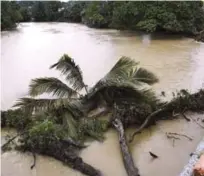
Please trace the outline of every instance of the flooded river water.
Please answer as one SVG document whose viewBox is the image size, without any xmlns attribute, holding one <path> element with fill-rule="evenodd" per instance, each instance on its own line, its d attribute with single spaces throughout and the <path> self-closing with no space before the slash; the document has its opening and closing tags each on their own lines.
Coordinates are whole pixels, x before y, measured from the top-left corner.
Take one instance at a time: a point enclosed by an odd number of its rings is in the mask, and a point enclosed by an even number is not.
<svg viewBox="0 0 204 176">
<path fill-rule="evenodd" d="M 182 88 L 188 89 L 194 91 L 204 86 L 204 44 L 196 42 L 193 39 L 160 35 L 154 36 L 125 31 L 92 29 L 80 24 L 58 23 L 24 23 L 19 25 L 17 31 L 1 32 L 1 43 L 1 109 L 6 109 L 12 106 L 16 99 L 21 97 L 27 95 L 29 82 L 33 78 L 44 76 L 54 76 L 59 77 L 58 72 L 49 69 L 49 66 L 57 61 L 62 54 L 66 53 L 73 57 L 82 69 L 85 82 L 91 86 L 99 79 L 106 74 L 121 56 L 128 56 L 140 62 L 145 67 L 154 72 L 159 78 L 160 82 L 153 87 L 159 96 L 161 91 L 165 91 L 169 100 L 171 93 Z M 186 122 L 183 118 L 172 121 L 159 122 L 157 126 L 148 129 L 136 137 L 130 147 L 136 164 L 140 170 L 141 176 L 174 176 L 178 175 L 189 158 L 189 154 L 194 150 L 197 144 L 204 134 L 204 130 L 196 124 L 192 122 Z M 33 159 L 31 155 L 27 155 L 14 152 L 2 154 L 2 176 L 42 176 L 46 175 L 53 176 L 76 176 L 81 174 L 70 169 L 54 159 L 46 157 L 38 156 L 36 167 L 32 170 L 29 169 Z M 85 161 L 91 164 L 102 171 L 105 176 L 126 176 L 120 153 L 119 145 L 115 131 L 111 130 L 106 135 L 106 140 L 102 143 L 94 142 L 86 149 L 82 151 L 81 155 Z M 189 141 L 185 139 L 177 140 L 173 146 L 172 142 L 166 138 L 165 132 L 171 132 L 184 133 L 192 137 L 194 141 Z M 149 150 L 157 154 L 160 158 L 156 160 L 152 160 L 148 154 Z M 195 118 L 199 118 L 203 116 L 188 114 Z M 2 131 L 2 136 L 5 136 L 6 131 Z"/>
</svg>

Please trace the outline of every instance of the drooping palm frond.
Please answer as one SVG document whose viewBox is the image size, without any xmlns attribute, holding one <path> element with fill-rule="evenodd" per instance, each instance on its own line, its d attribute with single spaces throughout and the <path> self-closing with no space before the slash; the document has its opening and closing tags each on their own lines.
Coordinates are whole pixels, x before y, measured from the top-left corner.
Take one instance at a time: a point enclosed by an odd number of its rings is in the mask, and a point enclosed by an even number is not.
<svg viewBox="0 0 204 176">
<path fill-rule="evenodd" d="M 80 90 L 85 87 L 83 80 L 82 72 L 79 66 L 77 65 L 76 64 L 72 58 L 65 54 L 64 54 L 57 63 L 56 63 L 49 68 L 53 69 L 51 68 L 56 68 L 58 70 L 62 72 L 62 74 L 66 76 L 66 80 L 72 85 L 75 90 Z"/>
<path fill-rule="evenodd" d="M 76 140 L 79 138 L 78 131 L 78 125 L 79 125 L 77 120 L 72 116 L 72 114 L 65 112 L 67 113 L 65 113 L 61 116 L 63 116 L 63 124 L 65 128 L 66 129 L 67 129 L 68 134 L 71 139 Z"/>
<path fill-rule="evenodd" d="M 122 80 L 126 80 L 127 77 L 129 72 L 138 65 L 138 63 L 134 61 L 127 57 L 123 57 L 119 59 L 119 60 L 107 74 L 100 80 L 97 83 L 94 87 L 100 87 L 102 85 L 106 84 L 106 85 L 110 83 L 111 85 L 113 81 L 116 82 L 120 82 Z"/>
<path fill-rule="evenodd" d="M 150 90 L 148 90 L 138 89 L 133 83 L 123 81 L 125 82 L 109 82 L 109 84 L 104 84 L 104 85 L 97 88 L 91 90 L 86 96 L 87 102 L 91 101 L 98 102 L 104 101 L 109 104 L 112 105 L 113 105 L 114 102 L 127 101 L 132 101 L 134 100 L 136 102 L 147 101 L 147 97 L 150 95 L 146 96 L 148 94 L 150 94 Z"/>
<path fill-rule="evenodd" d="M 158 82 L 158 78 L 153 73 L 149 71 L 144 68 L 140 68 L 139 65 L 139 63 L 127 57 L 122 57 L 115 65 L 106 75 L 106 76 L 99 81 L 94 87 L 94 88 L 98 88 L 101 86 L 105 86 L 118 82 L 122 83 L 125 82 L 129 82 L 133 84 L 135 84 L 135 86 L 140 86 L 144 84 L 148 84 L 150 85 L 155 83 Z"/>
<path fill-rule="evenodd" d="M 132 70 L 129 76 L 128 76 L 130 81 L 137 84 L 138 82 L 142 82 L 150 85 L 157 83 L 159 81 L 156 75 L 153 73 L 144 68 L 140 67 L 139 69 L 139 67 L 137 68 Z"/>
<path fill-rule="evenodd" d="M 68 99 L 63 98 L 57 99 L 42 99 L 26 98 L 22 98 L 17 101 L 17 103 L 12 107 L 17 107 L 25 109 L 31 113 L 35 111 L 37 112 L 44 111 L 50 111 L 65 110 L 71 112 L 69 113 L 73 113 L 73 111 L 80 111 L 79 106 L 80 108 L 80 102 L 76 101 L 71 101 Z"/>
<path fill-rule="evenodd" d="M 40 95 L 44 93 L 52 93 L 53 96 L 64 97 L 69 97 L 76 96 L 77 94 L 77 92 L 58 79 L 53 77 L 45 77 L 43 78 L 37 78 L 32 80 L 30 86 L 29 84 L 30 89 L 29 90 L 29 94 L 32 96 L 36 96 Z"/>
</svg>

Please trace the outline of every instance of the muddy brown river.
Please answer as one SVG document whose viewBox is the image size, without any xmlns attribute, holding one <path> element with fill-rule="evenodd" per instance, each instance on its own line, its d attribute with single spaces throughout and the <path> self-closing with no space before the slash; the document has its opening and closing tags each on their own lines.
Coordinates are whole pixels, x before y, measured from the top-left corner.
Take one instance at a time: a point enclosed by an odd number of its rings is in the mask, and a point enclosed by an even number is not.
<svg viewBox="0 0 204 176">
<path fill-rule="evenodd" d="M 27 95 L 29 82 L 33 78 L 44 76 L 55 76 L 61 78 L 55 70 L 49 70 L 49 66 L 57 61 L 62 54 L 66 53 L 73 57 L 82 69 L 85 82 L 90 86 L 107 73 L 121 56 L 128 56 L 140 62 L 141 65 L 156 73 L 161 81 L 153 87 L 159 97 L 162 90 L 166 92 L 166 99 L 170 99 L 173 91 L 183 88 L 195 91 L 204 86 L 204 44 L 196 42 L 193 39 L 163 35 L 151 35 L 125 31 L 92 29 L 80 24 L 58 23 L 21 23 L 16 31 L 1 32 L 1 109 L 7 109 L 11 107 L 17 98 Z M 189 154 L 195 150 L 197 144 L 204 134 L 204 130 L 193 122 L 186 122 L 183 118 L 171 121 L 162 121 L 156 126 L 147 129 L 135 138 L 134 142 L 130 146 L 135 162 L 139 169 L 141 176 L 175 176 L 179 174 L 189 158 Z M 65 166 L 60 162 L 48 157 L 37 156 L 37 163 L 34 169 L 30 170 L 33 160 L 31 154 L 23 154 L 15 152 L 2 153 L 1 167 L 2 165 L 2 176 L 54 176 L 58 175 L 63 176 L 80 176 L 81 174 Z M 104 176 L 127 176 L 123 165 L 116 133 L 113 129 L 106 133 L 106 134 L 106 139 L 103 143 L 95 142 L 91 143 L 89 147 L 82 151 L 81 155 L 85 161 L 99 169 L 103 172 Z M 182 138 L 174 143 L 165 137 L 165 132 L 172 132 L 183 133 L 193 138 L 193 141 Z M 152 160 L 148 152 L 151 151 L 159 156 L 157 160 Z M 187 114 L 195 119 L 203 117 L 203 115 L 191 114 Z M 4 137 L 8 131 L 2 130 L 2 142 L 4 141 Z M 128 133 L 133 132 L 131 128 Z"/>
</svg>

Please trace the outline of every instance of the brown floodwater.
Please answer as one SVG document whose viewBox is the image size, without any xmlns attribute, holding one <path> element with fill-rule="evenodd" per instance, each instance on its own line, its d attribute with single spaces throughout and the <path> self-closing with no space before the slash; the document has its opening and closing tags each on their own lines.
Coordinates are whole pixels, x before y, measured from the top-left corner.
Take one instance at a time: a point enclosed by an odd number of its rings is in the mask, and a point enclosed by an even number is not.
<svg viewBox="0 0 204 176">
<path fill-rule="evenodd" d="M 1 32 L 1 109 L 7 109 L 11 107 L 17 98 L 27 95 L 29 82 L 33 78 L 44 76 L 55 76 L 61 79 L 57 71 L 49 70 L 49 66 L 57 61 L 62 54 L 66 53 L 73 57 L 82 69 L 85 82 L 90 86 L 107 73 L 121 56 L 128 56 L 140 62 L 141 65 L 156 73 L 161 81 L 153 87 L 159 96 L 162 90 L 166 92 L 167 99 L 171 98 L 172 92 L 183 88 L 195 91 L 204 86 L 204 44 L 200 43 L 188 38 L 163 35 L 152 35 L 125 31 L 92 29 L 80 24 L 58 23 L 21 23 L 16 31 Z M 130 146 L 135 162 L 139 169 L 142 176 L 175 176 L 179 174 L 189 158 L 189 154 L 195 150 L 197 144 L 204 134 L 204 130 L 193 122 L 186 122 L 184 119 L 180 118 L 172 121 L 162 121 L 138 135 Z M 81 174 L 65 166 L 59 162 L 49 157 L 37 156 L 37 163 L 34 169 L 30 170 L 33 160 L 31 154 L 23 154 L 16 152 L 7 152 L 2 155 L 1 165 L 2 167 L 2 176 L 42 176 L 46 175 L 53 176 L 80 176 Z M 105 176 L 127 176 L 122 161 L 116 131 L 110 130 L 106 135 L 106 140 L 102 143 L 96 142 L 92 142 L 88 148 L 82 151 L 81 155 L 85 161 L 101 170 Z M 193 142 L 183 138 L 175 141 L 174 146 L 171 140 L 167 139 L 165 133 L 168 132 L 174 132 L 187 134 L 193 138 Z M 151 151 L 160 157 L 153 161 L 147 152 Z M 203 115 L 187 114 L 196 119 L 203 118 Z M 2 131 L 2 136 L 6 135 L 7 131 Z M 129 129 L 128 135 L 134 130 Z"/>
</svg>

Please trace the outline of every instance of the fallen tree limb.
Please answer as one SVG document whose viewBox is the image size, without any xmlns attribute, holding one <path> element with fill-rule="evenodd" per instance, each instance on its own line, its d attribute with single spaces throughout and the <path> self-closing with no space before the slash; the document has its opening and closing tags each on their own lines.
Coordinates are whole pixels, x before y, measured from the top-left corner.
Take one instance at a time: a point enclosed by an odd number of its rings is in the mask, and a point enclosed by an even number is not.
<svg viewBox="0 0 204 176">
<path fill-rule="evenodd" d="M 146 117 L 146 118 L 140 126 L 132 135 L 129 141 L 130 142 L 132 142 L 134 138 L 135 135 L 139 133 L 149 124 L 151 120 L 158 120 L 162 119 L 162 115 L 164 117 L 168 115 L 169 114 L 173 114 L 174 111 L 176 110 L 176 111 L 184 116 L 185 119 L 189 121 L 189 118 L 186 117 L 184 113 L 185 111 L 200 112 L 204 113 L 204 89 L 202 89 L 197 92 L 193 94 L 190 94 L 184 90 L 182 90 L 180 91 L 186 94 L 184 95 L 180 95 L 169 102 L 163 105 L 163 106 L 156 110 Z M 197 120 L 190 118 L 201 127 L 204 128 L 204 126 L 203 126 L 196 121 Z"/>
<path fill-rule="evenodd" d="M 52 157 L 62 162 L 72 168 L 86 175 L 91 176 L 102 176 L 101 172 L 97 169 L 90 165 L 84 162 L 82 158 L 78 156 L 75 152 L 66 145 L 63 144 L 63 143 L 55 141 L 57 142 L 52 144 L 51 143 L 50 147 L 45 150 L 41 150 L 37 148 L 35 148 L 35 153 Z M 29 148 L 27 147 L 25 151 L 33 152 L 33 148 Z M 34 166 L 35 164 L 35 158 L 34 160 Z"/>
<path fill-rule="evenodd" d="M 2 150 L 4 150 L 7 146 L 7 145 L 18 137 L 26 133 L 28 131 L 24 131 L 16 135 L 10 139 L 4 144 L 1 146 Z"/>
<path fill-rule="evenodd" d="M 36 153 L 53 157 L 58 160 L 61 161 L 66 164 L 84 174 L 90 176 L 100 176 L 102 175 L 101 172 L 90 165 L 84 162 L 81 157 L 78 156 L 74 151 L 70 150 L 70 147 L 68 147 L 71 146 L 70 142 L 68 146 L 65 141 L 57 141 L 55 142 L 50 144 L 50 146 L 45 149 L 47 150 L 42 150 L 41 148 L 37 148 L 38 144 L 34 149 L 33 146 L 28 146 L 26 145 L 19 148 L 21 150 L 25 152 L 26 151 L 32 152 L 34 160 L 33 164 L 31 167 L 32 170 L 35 166 L 36 162 L 36 157 L 35 153 Z M 7 145 L 18 137 L 23 135 L 27 135 L 28 134 L 27 131 L 24 131 L 16 135 L 10 139 L 3 145 L 2 144 L 2 149 L 4 149 Z"/>
<path fill-rule="evenodd" d="M 36 163 L 36 155 L 33 151 L 32 153 L 33 157 L 33 163 L 30 168 L 33 169 L 35 167 Z"/>
<path fill-rule="evenodd" d="M 204 126 L 199 123 L 198 123 L 196 119 L 191 118 L 192 120 L 193 121 L 199 126 L 202 128 L 204 128 Z"/>
<path fill-rule="evenodd" d="M 195 120 L 193 120 L 194 122 L 202 128 L 204 128 L 204 126 L 200 124 Z"/>
<path fill-rule="evenodd" d="M 190 118 L 187 117 L 184 113 L 185 112 L 181 113 L 181 114 L 184 118 L 185 119 L 188 121 L 190 121 Z"/>
<path fill-rule="evenodd" d="M 186 138 L 191 141 L 194 139 L 184 134 L 181 134 L 173 132 L 169 132 L 165 134 L 170 135 L 172 135 L 181 136 Z M 175 138 L 176 138 L 176 137 L 175 136 Z"/>
<path fill-rule="evenodd" d="M 116 129 L 119 135 L 119 141 L 122 154 L 123 158 L 124 165 L 127 173 L 128 175 L 129 176 L 139 176 L 138 169 L 134 164 L 133 159 L 129 151 L 129 149 L 127 145 L 126 136 L 125 138 L 124 128 L 122 123 L 121 120 L 120 120 L 116 118 L 112 122 L 113 125 Z"/>
<path fill-rule="evenodd" d="M 180 138 L 178 137 L 176 137 L 167 133 L 166 134 L 167 138 L 176 140 L 180 140 Z"/>
<path fill-rule="evenodd" d="M 153 117 L 163 111 L 162 107 L 161 109 L 156 110 L 156 111 L 149 115 L 143 123 L 132 135 L 129 141 L 130 142 L 132 142 L 134 138 L 134 136 L 142 131 L 146 126 L 151 119 Z"/>
<path fill-rule="evenodd" d="M 185 119 L 188 121 L 190 121 L 192 120 L 185 115 L 186 109 L 185 107 L 183 111 L 183 112 L 180 113 L 184 118 Z"/>
<path fill-rule="evenodd" d="M 58 160 L 62 161 L 70 166 L 72 166 L 72 168 L 77 170 L 86 175 L 91 176 L 100 176 L 102 175 L 99 170 L 96 169 L 90 165 L 84 162 L 83 162 L 82 158 L 79 157 L 75 155 L 73 155 L 67 152 L 64 153 L 62 157 L 62 155 L 59 155 L 55 153 L 48 153 L 50 152 L 46 153 L 46 155 L 53 157 Z"/>
</svg>

